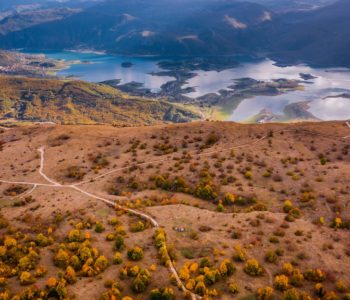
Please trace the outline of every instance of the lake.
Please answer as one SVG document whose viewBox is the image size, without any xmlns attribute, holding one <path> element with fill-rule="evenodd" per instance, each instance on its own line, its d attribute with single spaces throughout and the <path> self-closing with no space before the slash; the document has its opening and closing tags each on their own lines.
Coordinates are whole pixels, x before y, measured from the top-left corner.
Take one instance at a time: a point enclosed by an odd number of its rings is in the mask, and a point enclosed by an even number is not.
<svg viewBox="0 0 350 300">
<path fill-rule="evenodd" d="M 310 74 L 316 77 L 303 84 L 305 88 L 301 91 L 295 91 L 276 96 L 258 96 L 241 101 L 237 108 L 231 111 L 228 105 L 224 115 L 225 120 L 242 122 L 265 109 L 275 114 L 282 114 L 287 104 L 309 101 L 309 107 L 308 111 L 318 118 L 324 120 L 337 120 L 350 119 L 350 99 L 340 95 L 350 93 L 350 70 L 341 68 L 333 69 L 317 69 L 302 65 L 284 67 L 278 66 L 271 60 L 267 59 L 256 62 L 242 62 L 238 67 L 220 71 L 212 71 L 194 70 L 196 76 L 188 80 L 183 88 L 194 87 L 195 91 L 185 95 L 194 98 L 210 93 L 216 93 L 222 89 L 226 89 L 233 84 L 235 79 L 250 77 L 254 79 L 266 81 L 280 78 L 302 80 L 299 73 Z M 154 92 L 159 91 L 162 85 L 175 79 L 173 77 L 151 75 L 150 72 L 157 72 L 163 70 L 156 64 L 163 58 L 155 57 L 133 57 L 117 56 L 95 53 L 86 53 L 66 51 L 60 52 L 46 52 L 47 57 L 72 61 L 80 61 L 81 63 L 73 64 L 68 68 L 59 72 L 60 76 L 72 76 L 92 82 L 99 82 L 112 79 L 120 79 L 122 83 L 139 82 Z M 121 67 L 124 62 L 132 63 L 130 67 Z M 338 96 L 333 98 L 325 98 L 330 96 Z"/>
</svg>

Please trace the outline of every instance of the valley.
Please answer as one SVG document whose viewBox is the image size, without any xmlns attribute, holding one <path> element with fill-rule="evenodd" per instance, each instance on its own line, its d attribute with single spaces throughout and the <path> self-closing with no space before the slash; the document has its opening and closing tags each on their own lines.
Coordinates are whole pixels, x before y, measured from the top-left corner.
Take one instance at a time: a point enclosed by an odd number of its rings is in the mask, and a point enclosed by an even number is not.
<svg viewBox="0 0 350 300">
<path fill-rule="evenodd" d="M 31 73 L 38 77 L 51 77 L 55 74 L 58 79 L 72 81 L 81 79 L 91 82 L 104 84 L 135 97 L 164 101 L 193 108 L 203 119 L 226 120 L 245 122 L 290 122 L 304 120 L 312 121 L 327 120 L 342 120 L 350 117 L 350 107 L 346 96 L 350 89 L 350 73 L 348 68 L 313 68 L 303 65 L 281 66 L 270 60 L 259 60 L 250 58 L 228 57 L 196 57 L 190 58 L 168 57 L 138 57 L 114 56 L 101 53 L 63 51 L 65 52 L 44 52 L 45 56 L 37 53 L 28 54 L 29 57 L 42 59 L 55 66 L 56 70 L 47 69 L 39 67 L 40 73 L 35 70 L 37 63 L 24 63 L 23 70 L 19 67 L 18 75 L 25 75 Z M 14 58 L 20 56 L 25 54 L 13 54 Z M 21 58 L 16 65 L 22 66 Z M 111 122 L 110 116 L 104 122 Z M 31 68 L 29 72 L 27 65 Z"/>
</svg>

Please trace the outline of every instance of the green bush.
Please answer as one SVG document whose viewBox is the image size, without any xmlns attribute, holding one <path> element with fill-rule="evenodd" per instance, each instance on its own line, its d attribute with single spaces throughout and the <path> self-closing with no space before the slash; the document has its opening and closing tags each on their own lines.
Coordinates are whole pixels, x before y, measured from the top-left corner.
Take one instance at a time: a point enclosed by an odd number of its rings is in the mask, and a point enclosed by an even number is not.
<svg viewBox="0 0 350 300">
<path fill-rule="evenodd" d="M 143 249 L 140 247 L 139 246 L 135 246 L 133 249 L 129 249 L 127 253 L 128 258 L 133 261 L 137 261 L 141 260 L 144 256 Z"/>
</svg>

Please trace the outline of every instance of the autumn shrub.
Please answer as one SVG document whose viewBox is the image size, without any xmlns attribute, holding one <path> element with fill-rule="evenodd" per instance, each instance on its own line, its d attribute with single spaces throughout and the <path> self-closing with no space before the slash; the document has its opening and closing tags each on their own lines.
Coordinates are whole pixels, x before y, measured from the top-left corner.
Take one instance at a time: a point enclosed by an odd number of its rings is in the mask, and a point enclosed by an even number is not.
<svg viewBox="0 0 350 300">
<path fill-rule="evenodd" d="M 122 263 L 122 259 L 121 254 L 120 252 L 116 252 L 114 255 L 113 260 L 113 264 L 120 264 Z"/>
<path fill-rule="evenodd" d="M 40 233 L 35 237 L 35 241 L 38 246 L 45 247 L 51 245 L 53 242 L 52 238 L 50 238 L 41 233 Z"/>
<path fill-rule="evenodd" d="M 283 211 L 286 213 L 287 213 L 293 209 L 293 205 L 291 201 L 290 200 L 286 200 L 284 203 L 283 207 Z"/>
<path fill-rule="evenodd" d="M 206 286 L 209 286 L 214 284 L 220 280 L 220 273 L 217 269 L 205 267 L 203 270 L 204 276 L 204 282 Z"/>
<path fill-rule="evenodd" d="M 128 250 L 127 253 L 128 258 L 133 261 L 137 261 L 141 260 L 144 256 L 143 249 L 141 247 L 137 246 L 136 246 L 133 248 Z"/>
<path fill-rule="evenodd" d="M 213 263 L 209 260 L 210 259 L 206 257 L 204 259 L 203 257 L 200 261 L 199 266 L 201 268 L 209 267 L 207 268 L 212 267 Z"/>
<path fill-rule="evenodd" d="M 75 229 L 71 229 L 68 233 L 68 241 L 71 242 L 81 242 L 83 239 L 82 235 L 80 231 L 81 230 Z"/>
<path fill-rule="evenodd" d="M 203 296 L 207 294 L 207 290 L 206 286 L 204 282 L 199 280 L 196 284 L 195 287 L 195 293 L 201 296 Z"/>
<path fill-rule="evenodd" d="M 350 290 L 350 284 L 348 288 L 346 282 L 342 281 L 344 280 L 338 280 L 337 282 L 336 280 L 335 286 L 336 290 L 341 293 L 344 293 L 348 291 L 349 288 Z"/>
<path fill-rule="evenodd" d="M 239 293 L 239 289 L 238 285 L 234 282 L 229 282 L 228 285 L 228 289 L 229 293 L 234 295 Z"/>
<path fill-rule="evenodd" d="M 166 288 L 160 288 L 153 289 L 150 293 L 150 300 L 173 300 L 175 299 L 175 295 L 173 290 L 174 289 L 165 287 Z"/>
<path fill-rule="evenodd" d="M 122 235 L 118 234 L 115 238 L 115 242 L 114 246 L 115 250 L 120 251 L 124 249 L 125 247 L 124 237 Z"/>
<path fill-rule="evenodd" d="M 102 255 L 100 257 L 99 255 L 95 261 L 94 266 L 94 268 L 95 272 L 100 273 L 102 272 L 108 267 L 109 263 L 106 257 Z"/>
<path fill-rule="evenodd" d="M 297 287 L 301 287 L 303 285 L 304 281 L 304 277 L 302 273 L 299 269 L 294 269 L 292 272 L 291 279 L 290 277 L 290 282 L 293 286 Z"/>
<path fill-rule="evenodd" d="M 5 196 L 9 196 L 14 197 L 18 195 L 23 194 L 27 189 L 26 187 L 19 185 L 15 185 L 6 189 L 3 193 Z"/>
<path fill-rule="evenodd" d="M 234 195 L 230 193 L 226 193 L 222 200 L 223 204 L 226 205 L 233 205 L 235 201 L 235 199 L 236 199 Z"/>
<path fill-rule="evenodd" d="M 229 276 L 230 276 L 235 272 L 236 268 L 232 262 L 228 259 L 226 259 L 220 264 L 219 269 L 219 271 L 222 277 Z"/>
<path fill-rule="evenodd" d="M 76 275 L 76 273 L 73 267 L 69 266 L 66 269 L 66 271 L 64 277 L 66 281 L 70 284 L 74 284 L 77 280 Z"/>
<path fill-rule="evenodd" d="M 246 263 L 244 267 L 244 269 L 245 273 L 249 275 L 255 277 L 264 275 L 263 274 L 263 270 L 261 266 L 259 264 L 257 260 L 253 259 L 249 259 Z"/>
<path fill-rule="evenodd" d="M 145 230 L 145 225 L 142 221 L 138 221 L 136 222 L 131 224 L 130 226 L 130 230 L 133 232 L 140 232 L 144 230 Z"/>
<path fill-rule="evenodd" d="M 265 287 L 263 288 L 259 288 L 256 292 L 256 300 L 270 300 L 274 299 L 274 292 L 273 288 L 269 287 Z"/>
<path fill-rule="evenodd" d="M 195 196 L 204 200 L 207 200 L 212 201 L 216 199 L 218 195 L 217 194 L 215 191 L 214 187 L 210 184 L 199 184 L 195 187 L 194 192 L 194 194 Z"/>
<path fill-rule="evenodd" d="M 301 300 L 301 296 L 299 292 L 294 288 L 293 288 L 286 290 L 283 294 L 282 296 L 282 300 Z"/>
<path fill-rule="evenodd" d="M 102 233 L 105 229 L 104 225 L 100 222 L 96 222 L 95 227 L 95 232 L 98 233 Z"/>
<path fill-rule="evenodd" d="M 62 268 L 66 268 L 68 266 L 70 258 L 69 253 L 65 250 L 60 248 L 54 257 L 54 261 L 55 265 Z"/>
<path fill-rule="evenodd" d="M 246 259 L 246 254 L 244 250 L 238 245 L 234 248 L 235 251 L 233 255 L 233 260 L 237 261 L 238 262 L 244 262 Z"/>
<path fill-rule="evenodd" d="M 275 276 L 274 283 L 274 287 L 276 290 L 283 291 L 287 290 L 289 286 L 289 278 L 286 276 L 282 274 L 283 275 L 279 275 Z"/>
<path fill-rule="evenodd" d="M 278 256 L 275 251 L 273 251 L 269 250 L 271 251 L 266 252 L 265 257 L 265 261 L 271 263 L 276 263 L 278 259 Z"/>
<path fill-rule="evenodd" d="M 219 212 L 224 212 L 225 210 L 225 208 L 221 201 L 217 204 L 216 211 Z"/>
<path fill-rule="evenodd" d="M 212 146 L 217 143 L 220 139 L 220 135 L 219 137 L 218 135 L 214 133 L 210 133 L 207 137 L 205 141 L 204 147 L 208 147 Z"/>
<path fill-rule="evenodd" d="M 21 286 L 22 285 L 27 285 L 31 284 L 35 282 L 35 278 L 34 277 L 30 272 L 25 271 L 21 273 L 20 272 L 19 278 Z"/>
<path fill-rule="evenodd" d="M 108 233 L 106 236 L 106 240 L 109 241 L 114 241 L 116 237 L 114 233 Z"/>
<path fill-rule="evenodd" d="M 118 282 L 116 281 L 111 281 L 108 285 L 107 287 L 109 287 L 109 290 L 105 292 L 100 296 L 100 300 L 106 300 L 117 299 L 121 299 L 122 295 L 121 288 Z"/>
<path fill-rule="evenodd" d="M 326 293 L 326 289 L 325 288 L 321 283 L 317 283 L 314 288 L 316 296 L 320 298 L 323 298 L 324 297 Z"/>
<path fill-rule="evenodd" d="M 81 167 L 77 166 L 72 166 L 68 168 L 66 174 L 67 177 L 72 179 L 79 180 L 83 179 L 86 173 L 83 171 Z"/>
<path fill-rule="evenodd" d="M 303 274 L 306 280 L 317 282 L 321 282 L 325 280 L 326 278 L 326 273 L 323 271 L 319 269 L 309 269 L 305 271 L 304 274 Z"/>
<path fill-rule="evenodd" d="M 150 274 L 147 270 L 144 269 L 140 271 L 132 283 L 131 288 L 132 286 L 132 290 L 136 293 L 143 293 L 147 288 L 150 282 L 151 275 Z"/>
</svg>

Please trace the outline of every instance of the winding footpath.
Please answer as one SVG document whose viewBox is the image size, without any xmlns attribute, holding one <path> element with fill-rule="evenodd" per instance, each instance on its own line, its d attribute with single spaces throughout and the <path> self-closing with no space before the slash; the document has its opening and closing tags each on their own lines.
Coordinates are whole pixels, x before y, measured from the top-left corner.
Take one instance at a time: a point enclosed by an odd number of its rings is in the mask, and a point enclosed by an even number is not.
<svg viewBox="0 0 350 300">
<path fill-rule="evenodd" d="M 112 170 L 93 178 L 70 185 L 64 185 L 57 182 L 46 175 L 44 171 L 45 163 L 45 147 L 41 147 L 37 150 L 40 154 L 40 163 L 39 174 L 49 183 L 43 183 L 20 181 L 9 181 L 0 179 L 0 183 L 15 184 L 30 185 L 33 187 L 21 196 L 27 196 L 33 192 L 39 186 L 55 188 L 69 188 L 79 192 L 89 197 L 103 202 L 111 207 L 121 209 L 138 216 L 143 219 L 149 221 L 155 229 L 160 227 L 157 221 L 151 216 L 143 212 L 128 208 L 118 204 L 115 202 L 110 200 L 93 194 L 84 190 L 79 186 L 96 180 L 117 172 L 128 169 L 129 167 L 123 167 Z M 252 142 L 248 142 L 243 144 L 220 149 L 220 152 L 216 149 L 195 154 L 198 156 L 205 156 L 225 151 L 237 149 L 248 146 L 252 146 L 268 138 L 269 134 L 267 134 Z M 173 263 L 170 258 L 169 263 L 169 270 L 173 275 L 178 285 L 184 293 L 188 293 L 190 295 L 192 300 L 202 299 L 202 297 L 193 293 L 187 289 L 179 277 Z M 174 157 L 172 155 L 166 157 L 151 161 L 135 164 L 135 166 L 140 166 L 160 162 L 164 162 L 169 160 Z M 286 130 L 275 130 L 270 133 L 281 132 L 298 132 L 302 131 L 318 135 L 322 135 L 323 134 L 305 130 L 292 129 Z M 346 139 L 350 138 L 350 135 L 345 137 L 333 136 L 326 136 L 341 139 Z M 346 121 L 346 125 L 350 128 L 350 121 Z M 271 275 L 268 271 L 269 278 L 271 282 Z"/>
<path fill-rule="evenodd" d="M 113 208 L 118 208 L 138 216 L 143 219 L 149 221 L 155 229 L 159 228 L 160 226 L 156 220 L 151 216 L 145 213 L 132 209 L 122 206 L 112 201 L 102 197 L 98 196 L 86 191 L 79 187 L 75 185 L 63 185 L 55 181 L 50 178 L 44 173 L 45 159 L 45 151 L 44 147 L 41 147 L 37 150 L 40 154 L 40 164 L 39 173 L 49 184 L 36 183 L 32 182 L 24 182 L 18 181 L 16 182 L 12 181 L 0 180 L 0 182 L 5 183 L 17 184 L 30 185 L 34 186 L 27 192 L 20 196 L 27 196 L 35 190 L 38 186 L 42 186 L 56 188 L 70 188 L 75 190 L 87 196 L 92 198 L 103 202 L 109 206 Z M 171 259 L 169 259 L 169 270 L 173 275 L 177 283 L 178 287 L 180 287 L 183 292 L 189 294 L 192 300 L 203 299 L 200 296 L 193 293 L 187 289 L 179 277 L 177 272 Z M 170 257 L 167 249 L 165 244 L 166 253 L 168 257 Z"/>
</svg>

